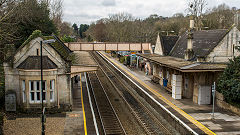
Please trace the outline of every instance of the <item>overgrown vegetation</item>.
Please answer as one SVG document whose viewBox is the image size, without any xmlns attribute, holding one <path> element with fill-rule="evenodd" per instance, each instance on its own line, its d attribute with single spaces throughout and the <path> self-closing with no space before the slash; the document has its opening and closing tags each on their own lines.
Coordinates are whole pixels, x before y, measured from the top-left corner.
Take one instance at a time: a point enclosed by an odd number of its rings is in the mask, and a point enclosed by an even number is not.
<svg viewBox="0 0 240 135">
<path fill-rule="evenodd" d="M 32 40 L 38 37 L 42 37 L 42 34 L 40 30 L 37 30 L 33 31 L 33 33 L 26 39 L 28 40 L 24 40 L 26 41 L 20 46 L 25 46 L 27 44 Z"/>
<path fill-rule="evenodd" d="M 70 35 L 74 32 L 72 31 L 71 24 L 62 21 L 62 0 L 53 0 L 49 1 L 43 0 L 26 0 L 22 1 L 16 0 L 4 0 L 0 2 L 0 50 L 4 48 L 5 44 L 14 44 L 16 48 L 20 47 L 28 38 L 32 33 L 32 32 L 36 30 L 40 30 L 44 36 L 46 35 L 50 35 L 53 33 L 59 36 Z M 0 51 L 0 56 L 2 57 L 5 55 Z"/>
<path fill-rule="evenodd" d="M 217 85 L 217 90 L 221 93 L 223 94 L 225 100 L 229 103 L 240 108 L 240 72 L 240 56 L 236 57 L 231 60 L 229 60 L 229 63 L 227 67 L 224 71 L 222 75 L 219 78 Z"/>
<path fill-rule="evenodd" d="M 64 35 L 61 39 L 64 43 L 73 42 L 77 41 L 72 37 Z"/>
</svg>

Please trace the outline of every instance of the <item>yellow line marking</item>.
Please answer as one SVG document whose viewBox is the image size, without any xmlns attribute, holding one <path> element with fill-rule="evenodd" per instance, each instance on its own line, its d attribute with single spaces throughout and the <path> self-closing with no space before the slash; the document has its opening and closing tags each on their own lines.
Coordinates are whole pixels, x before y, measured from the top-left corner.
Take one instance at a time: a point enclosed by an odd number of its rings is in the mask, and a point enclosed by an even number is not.
<svg viewBox="0 0 240 135">
<path fill-rule="evenodd" d="M 86 120 L 84 108 L 83 98 L 82 89 L 81 75 L 80 73 L 80 81 L 81 93 L 81 97 L 82 107 L 83 113 L 84 123 L 84 127 L 85 135 L 87 135 L 87 131 Z"/>
<path fill-rule="evenodd" d="M 118 67 L 125 71 L 125 72 L 141 84 L 156 95 L 158 97 L 164 101 L 164 102 L 170 106 L 179 113 L 195 125 L 207 134 L 212 135 L 216 135 L 215 133 L 206 127 L 191 116 L 178 107 L 168 100 L 163 96 L 149 86 L 139 79 L 135 77 L 135 76 L 125 69 L 115 62 L 109 58 L 104 54 L 100 52 L 103 55 L 109 60 L 113 63 Z"/>
</svg>

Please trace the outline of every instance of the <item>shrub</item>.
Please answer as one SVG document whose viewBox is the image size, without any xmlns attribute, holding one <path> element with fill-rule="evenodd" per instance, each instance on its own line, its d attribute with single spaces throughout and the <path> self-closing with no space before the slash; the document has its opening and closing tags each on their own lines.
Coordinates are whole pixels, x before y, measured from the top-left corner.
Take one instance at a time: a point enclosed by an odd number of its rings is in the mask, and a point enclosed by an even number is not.
<svg viewBox="0 0 240 135">
<path fill-rule="evenodd" d="M 75 42 L 75 39 L 69 36 L 64 35 L 61 39 L 64 43 Z"/>
<path fill-rule="evenodd" d="M 222 75 L 219 77 L 217 85 L 217 90 L 221 93 L 222 93 L 226 101 L 231 104 L 235 105 L 240 103 L 240 57 L 236 57 L 232 59 L 234 60 L 229 60 L 229 63 L 227 67 L 224 71 Z"/>
<path fill-rule="evenodd" d="M 125 60 L 125 57 L 123 56 L 121 58 L 120 56 L 120 61 L 122 64 Z"/>
</svg>

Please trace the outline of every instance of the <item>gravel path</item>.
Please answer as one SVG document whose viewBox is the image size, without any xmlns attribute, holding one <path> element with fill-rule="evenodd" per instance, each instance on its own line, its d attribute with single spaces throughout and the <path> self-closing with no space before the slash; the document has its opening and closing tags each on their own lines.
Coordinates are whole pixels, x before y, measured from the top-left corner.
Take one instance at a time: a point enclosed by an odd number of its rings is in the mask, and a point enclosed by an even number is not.
<svg viewBox="0 0 240 135">
<path fill-rule="evenodd" d="M 9 120 L 5 119 L 3 129 L 4 135 L 40 135 L 41 133 L 41 122 L 40 117 L 28 118 L 30 117 L 25 117 L 23 118 L 17 118 L 14 120 Z M 46 124 L 45 123 L 46 131 L 46 135 L 63 135 L 64 133 L 64 131 L 65 117 L 47 117 Z"/>
</svg>

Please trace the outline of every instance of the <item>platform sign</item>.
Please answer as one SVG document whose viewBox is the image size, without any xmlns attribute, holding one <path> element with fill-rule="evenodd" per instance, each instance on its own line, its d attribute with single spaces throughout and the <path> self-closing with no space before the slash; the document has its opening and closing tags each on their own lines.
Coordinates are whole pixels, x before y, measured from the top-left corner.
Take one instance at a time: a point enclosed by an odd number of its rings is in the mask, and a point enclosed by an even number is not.
<svg viewBox="0 0 240 135">
<path fill-rule="evenodd" d="M 212 84 L 212 95 L 215 96 L 215 95 L 216 87 L 215 89 L 216 85 L 215 87 L 215 81 L 213 86 Z"/>
<path fill-rule="evenodd" d="M 5 107 L 6 111 L 16 111 L 16 94 L 14 93 L 9 93 L 5 95 Z"/>
<path fill-rule="evenodd" d="M 214 81 L 214 84 L 212 86 L 212 90 L 213 102 L 212 115 L 212 119 L 214 119 L 214 109 L 215 101 L 215 97 L 216 85 Z"/>
</svg>

